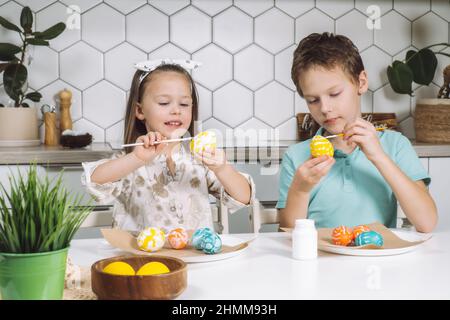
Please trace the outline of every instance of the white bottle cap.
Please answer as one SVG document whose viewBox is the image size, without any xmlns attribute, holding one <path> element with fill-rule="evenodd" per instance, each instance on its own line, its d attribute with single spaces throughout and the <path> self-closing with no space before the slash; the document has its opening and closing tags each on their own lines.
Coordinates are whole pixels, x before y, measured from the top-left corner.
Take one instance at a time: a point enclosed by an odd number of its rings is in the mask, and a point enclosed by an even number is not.
<svg viewBox="0 0 450 320">
<path fill-rule="evenodd" d="M 295 223 L 295 227 L 298 228 L 315 228 L 315 223 L 313 219 L 296 219 Z"/>
</svg>

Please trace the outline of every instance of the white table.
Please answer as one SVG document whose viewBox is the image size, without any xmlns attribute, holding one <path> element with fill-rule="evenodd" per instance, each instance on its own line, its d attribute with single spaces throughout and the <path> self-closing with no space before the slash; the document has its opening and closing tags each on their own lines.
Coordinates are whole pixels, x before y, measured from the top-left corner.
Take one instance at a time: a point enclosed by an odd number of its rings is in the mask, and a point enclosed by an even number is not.
<svg viewBox="0 0 450 320">
<path fill-rule="evenodd" d="M 359 257 L 339 255 L 320 252 L 317 261 L 298 261 L 291 258 L 291 243 L 289 233 L 262 233 L 250 244 L 249 248 L 236 257 L 213 262 L 188 264 L 188 286 L 178 299 L 242 299 L 246 300 L 263 299 L 440 299 L 450 299 L 450 233 L 435 233 L 432 238 L 413 251 L 402 255 L 375 257 Z M 124 254 L 119 250 L 108 247 L 103 239 L 85 239 L 83 240 L 73 240 L 69 253 L 74 263 L 83 266 L 89 266 L 99 259 Z M 255 236 L 252 234 L 235 234 L 231 236 L 247 240 Z"/>
</svg>

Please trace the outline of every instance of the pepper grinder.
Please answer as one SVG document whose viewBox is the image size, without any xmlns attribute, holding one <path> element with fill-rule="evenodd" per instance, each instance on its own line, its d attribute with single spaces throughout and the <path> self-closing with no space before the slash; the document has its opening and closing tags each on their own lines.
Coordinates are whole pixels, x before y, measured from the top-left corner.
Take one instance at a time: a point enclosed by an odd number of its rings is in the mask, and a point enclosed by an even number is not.
<svg viewBox="0 0 450 320">
<path fill-rule="evenodd" d="M 72 94 L 70 90 L 65 89 L 61 91 L 60 91 L 59 95 L 60 103 L 60 127 L 61 133 L 68 129 L 71 130 L 72 128 L 72 121 L 70 111 Z"/>
<path fill-rule="evenodd" d="M 43 113 L 45 129 L 45 137 L 44 141 L 45 145 L 54 146 L 59 144 L 59 136 L 57 133 L 57 118 L 55 110 L 55 108 L 48 105 L 43 105 L 41 108 L 42 113 Z"/>
</svg>

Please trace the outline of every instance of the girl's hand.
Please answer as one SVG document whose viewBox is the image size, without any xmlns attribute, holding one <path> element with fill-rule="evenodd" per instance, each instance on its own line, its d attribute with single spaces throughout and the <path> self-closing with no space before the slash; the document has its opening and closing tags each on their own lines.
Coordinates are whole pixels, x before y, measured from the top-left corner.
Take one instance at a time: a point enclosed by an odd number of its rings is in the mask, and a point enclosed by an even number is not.
<svg viewBox="0 0 450 320">
<path fill-rule="evenodd" d="M 224 151 L 220 149 L 215 148 L 213 149 L 206 148 L 205 150 L 200 153 L 194 153 L 194 157 L 199 161 L 205 165 L 211 170 L 215 173 L 226 167 L 227 163 L 226 159 L 226 155 Z"/>
<path fill-rule="evenodd" d="M 139 159 L 145 163 L 151 162 L 157 155 L 161 154 L 166 147 L 167 147 L 167 143 L 153 144 L 157 141 L 161 141 L 167 139 L 158 132 L 149 132 L 145 135 L 139 136 L 136 140 L 136 142 L 142 142 L 145 144 L 142 146 L 136 146 L 133 150 L 133 154 Z"/>
<path fill-rule="evenodd" d="M 314 186 L 318 184 L 322 178 L 322 177 L 326 176 L 335 162 L 335 159 L 332 157 L 326 156 L 322 156 L 317 158 L 311 158 L 305 162 L 296 170 L 294 178 L 292 183 L 291 188 L 295 188 L 296 191 L 308 193 L 312 190 Z"/>
<path fill-rule="evenodd" d="M 346 126 L 343 131 L 344 135 L 343 139 L 350 145 L 355 144 L 359 146 L 369 160 L 373 162 L 376 158 L 385 155 L 381 145 L 379 141 L 378 135 L 373 124 L 360 118 L 359 117 L 356 121 Z"/>
</svg>

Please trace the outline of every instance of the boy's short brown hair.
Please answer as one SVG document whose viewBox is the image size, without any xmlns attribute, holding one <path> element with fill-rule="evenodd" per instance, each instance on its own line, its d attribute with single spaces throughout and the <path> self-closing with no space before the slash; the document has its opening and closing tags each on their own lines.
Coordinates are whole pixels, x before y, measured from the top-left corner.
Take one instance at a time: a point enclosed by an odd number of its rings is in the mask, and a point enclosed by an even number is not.
<svg viewBox="0 0 450 320">
<path fill-rule="evenodd" d="M 291 72 L 291 76 L 299 94 L 303 97 L 303 93 L 299 84 L 299 80 L 300 73 L 314 66 L 319 66 L 328 69 L 332 69 L 338 66 L 348 75 L 353 82 L 358 83 L 359 76 L 364 67 L 361 57 L 357 48 L 350 39 L 342 35 L 335 35 L 331 33 L 325 32 L 321 34 L 317 33 L 313 33 L 301 40 L 293 55 L 293 62 Z"/>
</svg>

